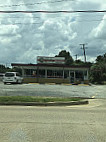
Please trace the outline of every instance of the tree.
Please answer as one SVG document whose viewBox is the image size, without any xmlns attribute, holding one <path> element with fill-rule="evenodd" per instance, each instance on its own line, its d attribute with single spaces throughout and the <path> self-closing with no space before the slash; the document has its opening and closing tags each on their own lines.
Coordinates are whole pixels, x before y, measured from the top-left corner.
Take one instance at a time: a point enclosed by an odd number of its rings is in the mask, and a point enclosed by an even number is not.
<svg viewBox="0 0 106 142">
<path fill-rule="evenodd" d="M 102 62 L 104 60 L 103 56 L 99 55 L 100 56 L 97 56 L 96 62 Z"/>
<path fill-rule="evenodd" d="M 94 82 L 101 83 L 103 78 L 102 74 L 102 70 L 99 64 L 95 64 L 91 67 L 90 74 L 90 78 L 91 82 Z"/>
<path fill-rule="evenodd" d="M 5 68 L 6 69 L 4 65 L 0 65 L 0 72 L 3 73 L 5 72 Z"/>
<path fill-rule="evenodd" d="M 84 62 L 79 59 L 75 61 L 75 63 L 80 64 L 84 64 Z"/>
<path fill-rule="evenodd" d="M 98 63 L 99 62 L 106 62 L 106 52 L 103 56 L 101 55 L 97 56 L 96 62 Z"/>
<path fill-rule="evenodd" d="M 65 63 L 66 65 L 70 65 L 73 64 L 74 61 L 72 57 L 69 52 L 65 51 L 67 50 L 63 50 L 61 51 L 60 51 L 58 55 L 54 56 L 57 57 L 65 57 Z"/>
<path fill-rule="evenodd" d="M 12 68 L 9 70 L 12 72 L 19 72 L 22 76 L 22 70 L 20 68 L 16 67 Z"/>
<path fill-rule="evenodd" d="M 10 68 L 9 67 L 5 67 L 5 65 L 0 65 L 0 73 L 4 73 L 8 71 L 9 71 Z"/>
<path fill-rule="evenodd" d="M 103 83 L 101 82 L 106 81 L 106 52 L 103 56 L 99 55 L 98 57 L 97 55 L 96 63 L 93 65 L 92 65 L 90 73 L 90 78 L 91 82 Z"/>
</svg>

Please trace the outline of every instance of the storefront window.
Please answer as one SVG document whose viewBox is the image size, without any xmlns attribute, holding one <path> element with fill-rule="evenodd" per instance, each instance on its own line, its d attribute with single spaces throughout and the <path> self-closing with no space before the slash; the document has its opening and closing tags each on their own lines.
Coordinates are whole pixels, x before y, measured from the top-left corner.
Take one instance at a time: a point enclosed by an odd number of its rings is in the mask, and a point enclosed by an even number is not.
<svg viewBox="0 0 106 142">
<path fill-rule="evenodd" d="M 36 77 L 37 70 L 33 69 L 25 69 L 25 75 L 28 77 Z"/>
<path fill-rule="evenodd" d="M 64 78 L 69 78 L 69 72 L 70 71 L 66 70 L 64 72 Z"/>
<path fill-rule="evenodd" d="M 50 78 L 62 78 L 63 76 L 63 71 L 61 70 L 47 70 L 47 77 Z"/>
<path fill-rule="evenodd" d="M 40 77 L 45 77 L 45 70 L 40 70 L 39 68 L 37 76 Z"/>
</svg>

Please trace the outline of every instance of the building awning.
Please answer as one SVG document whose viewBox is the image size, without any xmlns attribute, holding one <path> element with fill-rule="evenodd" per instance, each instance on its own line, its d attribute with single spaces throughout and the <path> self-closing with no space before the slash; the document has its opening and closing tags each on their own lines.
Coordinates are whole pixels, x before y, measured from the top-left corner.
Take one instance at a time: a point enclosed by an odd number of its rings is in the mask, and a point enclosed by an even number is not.
<svg viewBox="0 0 106 142">
<path fill-rule="evenodd" d="M 65 68 L 84 68 L 88 69 L 91 68 L 87 65 L 72 65 L 70 66 L 62 64 L 27 64 L 15 63 L 11 63 L 11 66 L 14 67 L 58 67 L 62 68 L 60 67 Z"/>
</svg>

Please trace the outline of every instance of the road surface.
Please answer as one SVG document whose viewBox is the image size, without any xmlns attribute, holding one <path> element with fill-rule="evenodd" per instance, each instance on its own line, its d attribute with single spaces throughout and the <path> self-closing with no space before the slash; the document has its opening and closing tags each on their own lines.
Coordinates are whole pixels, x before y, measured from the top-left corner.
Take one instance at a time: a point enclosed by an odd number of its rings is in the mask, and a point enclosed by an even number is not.
<svg viewBox="0 0 106 142">
<path fill-rule="evenodd" d="M 91 99 L 89 105 L 72 106 L 60 107 L 45 107 L 23 106 L 0 106 L 0 142 L 106 142 L 106 99 L 102 100 L 103 99 L 97 100 L 99 99 Z"/>
</svg>

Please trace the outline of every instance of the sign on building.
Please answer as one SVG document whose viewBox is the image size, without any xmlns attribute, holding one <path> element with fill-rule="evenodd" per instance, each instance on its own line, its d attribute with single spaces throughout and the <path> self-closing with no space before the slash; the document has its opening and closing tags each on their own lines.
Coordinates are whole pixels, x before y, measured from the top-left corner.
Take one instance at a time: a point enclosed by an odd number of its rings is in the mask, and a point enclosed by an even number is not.
<svg viewBox="0 0 106 142">
<path fill-rule="evenodd" d="M 65 57 L 48 57 L 42 56 L 38 56 L 37 59 L 37 63 L 40 64 L 65 64 Z"/>
</svg>

